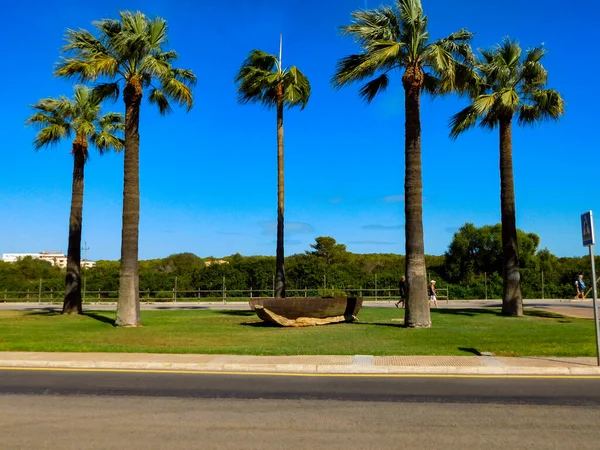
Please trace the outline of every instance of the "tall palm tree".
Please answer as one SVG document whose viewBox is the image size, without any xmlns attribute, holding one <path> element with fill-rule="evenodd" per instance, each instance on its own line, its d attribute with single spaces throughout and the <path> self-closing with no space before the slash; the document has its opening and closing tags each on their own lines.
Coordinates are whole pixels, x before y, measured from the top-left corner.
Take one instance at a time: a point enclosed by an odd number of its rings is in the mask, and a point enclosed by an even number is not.
<svg viewBox="0 0 600 450">
<path fill-rule="evenodd" d="M 275 292 L 275 298 L 286 298 L 284 260 L 284 143 L 283 120 L 284 106 L 290 107 L 299 106 L 303 110 L 308 102 L 311 90 L 309 82 L 305 75 L 295 66 L 284 68 L 282 64 L 281 41 L 279 59 L 274 55 L 257 50 L 252 50 L 236 76 L 235 81 L 238 85 L 238 101 L 243 104 L 250 103 L 260 103 L 269 108 L 275 108 L 277 117 L 277 158 L 278 180 L 277 225 Z"/>
<path fill-rule="evenodd" d="M 120 93 L 119 83 L 123 85 L 123 98 L 125 105 L 125 137 L 123 215 L 120 285 L 116 319 L 117 326 L 136 326 L 140 325 L 139 304 L 138 241 L 139 235 L 139 118 L 141 101 L 145 91 L 148 95 L 148 102 L 157 105 L 160 113 L 165 114 L 171 111 L 170 100 L 191 109 L 193 102 L 191 87 L 195 82 L 195 75 L 189 70 L 174 68 L 173 64 L 178 57 L 174 50 L 164 50 L 167 42 L 167 22 L 161 17 L 150 19 L 140 12 L 120 11 L 120 20 L 104 19 L 93 23 L 98 33 L 98 38 L 86 30 L 67 30 L 66 35 L 67 44 L 61 50 L 66 54 L 57 65 L 55 72 L 56 76 L 92 81 L 100 79 L 108 82 L 96 85 L 95 91 L 106 97 L 118 98 Z"/>
<path fill-rule="evenodd" d="M 471 104 L 453 116 L 450 122 L 452 138 L 457 138 L 459 134 L 479 123 L 481 127 L 488 129 L 499 128 L 501 203 L 504 290 L 503 294 L 502 313 L 506 315 L 522 316 L 523 312 L 517 242 L 516 213 L 512 156 L 512 122 L 516 115 L 518 125 L 531 125 L 544 120 L 557 120 L 564 112 L 564 101 L 557 91 L 545 88 L 547 80 L 547 72 L 540 61 L 546 52 L 541 46 L 526 51 L 524 55 L 519 43 L 506 37 L 502 44 L 488 50 L 480 50 L 482 58 L 477 64 L 472 81 Z"/>
<path fill-rule="evenodd" d="M 409 327 L 430 327 L 431 323 L 427 295 L 422 216 L 422 185 L 420 99 L 423 92 L 433 95 L 445 94 L 461 88 L 461 82 L 471 70 L 470 63 L 473 57 L 469 42 L 473 34 L 463 29 L 437 41 L 430 41 L 427 29 L 427 16 L 424 15 L 420 0 L 396 0 L 395 7 L 382 6 L 377 9 L 356 11 L 352 13 L 353 22 L 341 28 L 343 34 L 353 37 L 362 49 L 361 53 L 348 56 L 339 61 L 332 81 L 335 89 L 376 76 L 359 89 L 360 96 L 368 103 L 387 88 L 390 81 L 388 73 L 396 70 L 402 73 L 402 83 L 405 95 L 405 223 L 407 298 L 405 324 Z"/>
<path fill-rule="evenodd" d="M 82 313 L 81 280 L 81 246 L 84 181 L 84 170 L 88 155 L 89 142 L 101 153 L 113 149 L 119 151 L 123 148 L 123 141 L 118 136 L 124 129 L 124 117 L 117 113 L 109 113 L 102 115 L 101 106 L 101 98 L 85 86 L 77 85 L 72 99 L 62 96 L 58 98 L 45 98 L 31 106 L 36 112 L 27 119 L 27 125 L 34 126 L 39 130 L 34 141 L 35 150 L 55 144 L 73 135 L 72 152 L 74 160 L 67 260 L 63 314 Z"/>
</svg>

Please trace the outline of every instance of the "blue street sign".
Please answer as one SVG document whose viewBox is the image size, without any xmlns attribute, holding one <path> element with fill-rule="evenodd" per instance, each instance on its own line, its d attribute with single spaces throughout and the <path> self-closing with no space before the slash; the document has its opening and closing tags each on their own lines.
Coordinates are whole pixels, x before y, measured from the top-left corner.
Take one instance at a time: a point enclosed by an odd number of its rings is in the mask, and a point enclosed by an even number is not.
<svg viewBox="0 0 600 450">
<path fill-rule="evenodd" d="M 583 246 L 589 246 L 595 244 L 594 237 L 594 232 L 592 211 L 589 211 L 581 215 L 581 220 L 582 238 Z"/>
</svg>

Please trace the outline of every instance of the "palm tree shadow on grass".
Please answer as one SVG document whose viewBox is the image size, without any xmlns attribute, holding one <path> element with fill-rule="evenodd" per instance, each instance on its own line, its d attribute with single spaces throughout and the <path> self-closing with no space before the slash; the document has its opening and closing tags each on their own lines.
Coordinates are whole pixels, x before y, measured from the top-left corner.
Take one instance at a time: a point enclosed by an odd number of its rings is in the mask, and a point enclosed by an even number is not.
<svg viewBox="0 0 600 450">
<path fill-rule="evenodd" d="M 524 311 L 524 315 L 527 316 L 542 318 L 565 319 L 567 319 L 567 317 L 563 315 L 549 311 L 537 309 L 527 309 L 525 310 Z M 567 322 L 571 322 L 570 320 Z"/>
<path fill-rule="evenodd" d="M 41 316 L 50 317 L 63 316 L 61 310 L 57 309 L 45 308 L 44 310 L 32 311 L 26 313 L 25 316 Z M 95 320 L 115 326 L 115 320 L 96 313 L 90 312 L 85 312 L 80 315 L 88 317 Z"/>
<path fill-rule="evenodd" d="M 501 316 L 500 310 L 488 309 L 476 309 L 472 308 L 460 309 L 452 309 L 448 308 L 446 309 L 432 309 L 431 311 L 436 314 L 443 315 L 454 315 L 474 317 L 480 315 L 488 315 Z"/>
<path fill-rule="evenodd" d="M 354 321 L 356 322 L 351 322 L 348 324 L 353 325 L 363 325 L 374 326 L 383 326 L 397 328 L 403 328 L 405 327 L 403 323 L 402 322 L 394 323 L 378 322 L 374 322 Z"/>
<path fill-rule="evenodd" d="M 53 316 L 58 316 L 62 315 L 61 311 L 62 310 L 54 308 L 48 307 L 47 308 L 43 308 L 42 310 L 29 311 L 25 313 L 25 316 L 46 316 L 48 317 Z"/>
<path fill-rule="evenodd" d="M 110 318 L 102 315 L 91 312 L 85 312 L 81 315 L 89 317 L 93 319 L 104 323 L 109 324 L 112 326 L 116 326 L 115 323 L 115 319 Z"/>
</svg>

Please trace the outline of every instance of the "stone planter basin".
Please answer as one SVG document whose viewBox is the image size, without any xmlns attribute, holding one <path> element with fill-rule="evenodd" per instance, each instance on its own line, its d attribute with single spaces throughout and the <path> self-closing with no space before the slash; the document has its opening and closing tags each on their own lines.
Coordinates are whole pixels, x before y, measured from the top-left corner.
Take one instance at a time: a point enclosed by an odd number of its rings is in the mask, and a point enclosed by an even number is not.
<svg viewBox="0 0 600 450">
<path fill-rule="evenodd" d="M 288 319 L 296 319 L 300 317 L 321 318 L 325 318 L 337 316 L 356 316 L 362 305 L 363 297 L 333 297 L 329 298 L 311 297 L 289 297 L 287 298 L 254 298 L 249 301 L 251 309 L 254 310 L 256 305 L 260 305 L 276 314 L 284 317 Z"/>
</svg>

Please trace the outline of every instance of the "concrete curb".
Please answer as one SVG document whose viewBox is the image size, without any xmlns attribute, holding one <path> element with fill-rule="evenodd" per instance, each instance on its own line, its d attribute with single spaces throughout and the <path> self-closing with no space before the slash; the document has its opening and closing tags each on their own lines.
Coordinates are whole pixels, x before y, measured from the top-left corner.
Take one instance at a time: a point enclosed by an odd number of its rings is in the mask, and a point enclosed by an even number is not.
<svg viewBox="0 0 600 450">
<path fill-rule="evenodd" d="M 61 361 L 13 359 L 15 360 L 0 360 L 0 368 L 17 369 L 71 369 L 108 370 L 175 371 L 236 373 L 300 374 L 363 375 L 423 375 L 510 376 L 595 376 L 600 377 L 600 367 L 550 367 L 486 366 L 480 367 L 438 366 L 377 366 L 343 365 L 285 364 L 248 364 L 226 363 L 182 363 L 139 361 Z"/>
</svg>

